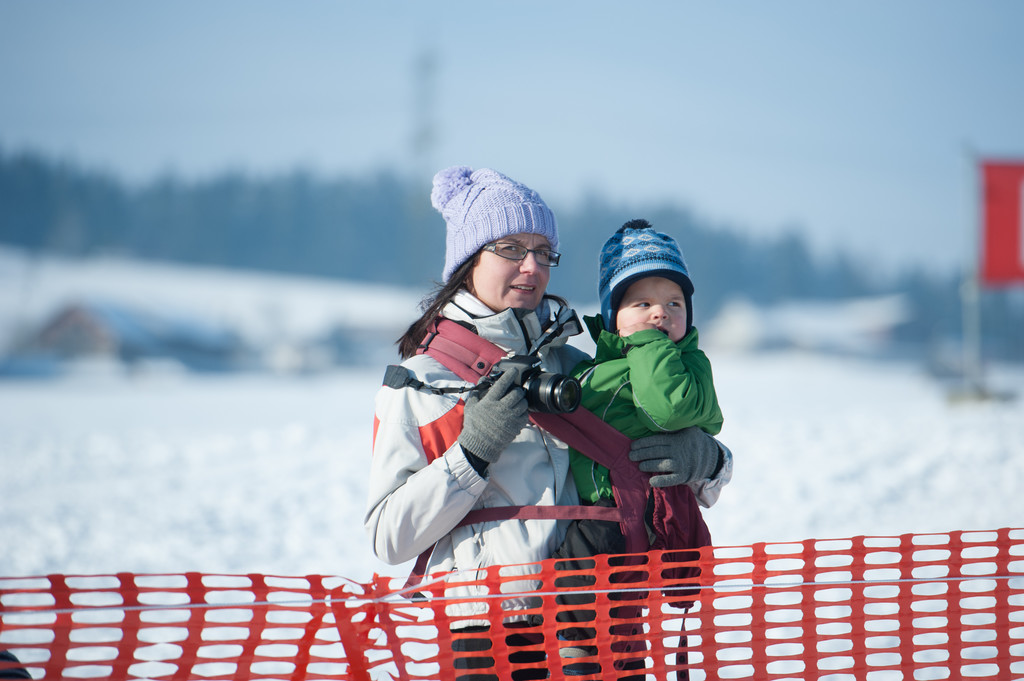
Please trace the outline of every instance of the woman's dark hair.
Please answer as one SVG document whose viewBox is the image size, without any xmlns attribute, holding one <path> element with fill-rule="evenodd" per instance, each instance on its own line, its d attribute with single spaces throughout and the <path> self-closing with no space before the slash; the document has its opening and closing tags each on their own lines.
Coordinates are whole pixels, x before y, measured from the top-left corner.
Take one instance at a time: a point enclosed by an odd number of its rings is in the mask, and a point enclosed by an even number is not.
<svg viewBox="0 0 1024 681">
<path fill-rule="evenodd" d="M 401 359 L 407 359 L 415 355 L 418 347 L 426 335 L 429 325 L 439 316 L 441 311 L 455 296 L 461 289 L 465 289 L 469 274 L 479 259 L 480 250 L 464 263 L 458 267 L 446 283 L 438 284 L 436 288 L 421 301 L 420 308 L 423 312 L 421 316 L 417 321 L 410 325 L 406 332 L 396 341 Z"/>
</svg>

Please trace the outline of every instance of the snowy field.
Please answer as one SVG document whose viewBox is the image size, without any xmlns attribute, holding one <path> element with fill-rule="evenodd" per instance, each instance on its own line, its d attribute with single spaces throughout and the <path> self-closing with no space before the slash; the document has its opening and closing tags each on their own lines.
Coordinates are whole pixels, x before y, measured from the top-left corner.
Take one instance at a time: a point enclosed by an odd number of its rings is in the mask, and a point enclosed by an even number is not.
<svg viewBox="0 0 1024 681">
<path fill-rule="evenodd" d="M 373 559 L 362 525 L 371 436 L 372 401 L 384 367 L 302 376 L 264 374 L 207 376 L 168 371 L 129 375 L 100 366 L 54 380 L 3 380 L 0 386 L 0 576 L 129 572 L 201 572 L 339 575 L 362 581 L 375 573 L 405 575 L 408 566 L 387 566 Z M 944 389 L 917 364 L 794 352 L 734 353 L 708 347 L 726 420 L 721 439 L 734 450 L 735 479 L 705 516 L 718 545 L 738 545 L 756 542 L 1024 526 L 1024 400 L 951 404 Z M 989 367 L 990 386 L 1024 397 L 1024 367 Z"/>
<path fill-rule="evenodd" d="M 307 378 L 174 376 L 130 378 L 96 374 L 52 381 L 0 382 L 0 521 L 6 549 L 0 553 L 1 576 L 135 572 L 259 572 L 282 575 L 333 574 L 361 580 L 374 573 L 403 574 L 373 559 L 361 525 L 371 437 L 372 399 L 382 372 L 369 369 Z M 721 436 L 737 457 L 735 479 L 706 517 L 717 544 L 1024 526 L 1024 403 L 948 404 L 940 388 L 912 367 L 793 354 L 712 357 L 727 424 Z M 1024 373 L 1008 370 L 1000 374 L 1007 386 L 1024 393 Z"/>
</svg>

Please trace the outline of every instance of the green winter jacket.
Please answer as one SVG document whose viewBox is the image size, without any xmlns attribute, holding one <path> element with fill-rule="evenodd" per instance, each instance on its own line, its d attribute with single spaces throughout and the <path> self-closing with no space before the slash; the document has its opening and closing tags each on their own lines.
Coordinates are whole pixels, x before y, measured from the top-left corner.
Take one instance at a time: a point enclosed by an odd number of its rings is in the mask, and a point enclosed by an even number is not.
<svg viewBox="0 0 1024 681">
<path fill-rule="evenodd" d="M 693 327 L 679 343 L 674 343 L 663 333 L 654 329 L 641 331 L 624 338 L 605 330 L 601 316 L 584 318 L 596 345 L 595 358 L 579 363 L 572 373 L 583 384 L 582 405 L 632 439 L 662 432 L 676 431 L 691 426 L 698 426 L 711 435 L 719 434 L 723 419 L 714 388 L 711 365 L 705 353 L 698 348 L 698 331 Z M 596 463 L 578 451 L 572 450 L 570 456 L 571 467 L 581 499 L 592 504 L 601 498 L 612 499 L 612 491 L 607 468 Z"/>
</svg>

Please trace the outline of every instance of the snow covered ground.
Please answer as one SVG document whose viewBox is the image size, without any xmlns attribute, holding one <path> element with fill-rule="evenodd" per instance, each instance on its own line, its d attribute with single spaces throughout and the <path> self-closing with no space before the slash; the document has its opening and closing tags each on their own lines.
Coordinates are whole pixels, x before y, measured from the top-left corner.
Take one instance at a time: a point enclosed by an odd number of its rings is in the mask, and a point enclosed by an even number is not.
<svg viewBox="0 0 1024 681">
<path fill-rule="evenodd" d="M 408 566 L 387 566 L 373 559 L 361 524 L 370 447 L 373 397 L 383 372 L 383 366 L 301 376 L 264 374 L 204 375 L 170 372 L 127 374 L 99 364 L 53 380 L 0 380 L 0 576 L 191 571 L 288 575 L 333 574 L 363 581 L 375 572 L 401 576 Z M 1016 401 L 950 404 L 944 387 L 926 375 L 921 364 L 790 352 L 738 353 L 708 347 L 727 424 L 720 438 L 735 451 L 735 479 L 705 516 L 718 545 L 820 538 L 1024 526 L 1024 367 L 990 367 L 990 386 L 1020 395 Z M 299 286 L 279 304 L 298 312 L 304 293 Z M 305 302 L 325 300 L 323 284 L 312 284 Z M 26 298 L 9 296 L 0 300 L 26 307 Z M 209 290 L 192 294 L 210 305 Z M 7 305 L 0 315 L 12 319 L 15 312 Z M 168 275 L 168 288 L 183 285 Z"/>
</svg>

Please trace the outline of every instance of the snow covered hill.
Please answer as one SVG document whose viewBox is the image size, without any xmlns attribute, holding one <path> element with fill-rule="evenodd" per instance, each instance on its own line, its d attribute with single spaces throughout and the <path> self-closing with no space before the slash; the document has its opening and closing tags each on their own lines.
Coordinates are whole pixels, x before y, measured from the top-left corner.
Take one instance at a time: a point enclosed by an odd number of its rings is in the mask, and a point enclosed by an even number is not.
<svg viewBox="0 0 1024 681">
<path fill-rule="evenodd" d="M 327 344 L 354 343 L 364 354 L 369 351 L 376 361 L 382 359 L 392 343 L 415 314 L 422 293 L 389 286 L 337 281 L 318 278 L 237 271 L 208 267 L 131 260 L 115 257 L 68 259 L 50 256 L 29 258 L 16 249 L 0 248 L 0 355 L 40 333 L 52 321 L 71 308 L 112 308 L 135 315 L 136 319 L 159 317 L 162 321 L 199 330 L 217 330 L 236 335 L 255 356 L 254 367 L 282 371 L 307 369 L 312 360 L 308 355 Z M 317 366 L 334 363 L 322 360 Z"/>
</svg>

